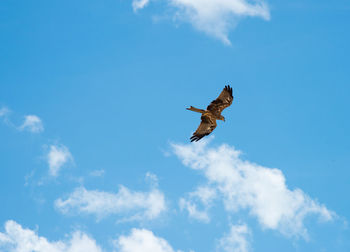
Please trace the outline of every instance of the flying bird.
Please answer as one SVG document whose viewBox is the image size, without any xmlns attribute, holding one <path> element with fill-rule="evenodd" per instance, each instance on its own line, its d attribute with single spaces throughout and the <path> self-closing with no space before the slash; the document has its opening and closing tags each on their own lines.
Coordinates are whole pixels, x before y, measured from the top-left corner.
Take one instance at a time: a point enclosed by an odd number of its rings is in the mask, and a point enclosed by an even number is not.
<svg viewBox="0 0 350 252">
<path fill-rule="evenodd" d="M 232 89 L 228 84 L 220 94 L 217 99 L 212 101 L 206 110 L 196 108 L 192 106 L 186 109 L 192 111 L 197 112 L 202 114 L 201 118 L 201 122 L 199 126 L 190 139 L 191 142 L 199 140 L 205 136 L 209 135 L 217 126 L 216 120 L 220 120 L 225 121 L 225 118 L 220 114 L 223 110 L 231 105 L 233 100 Z"/>
</svg>

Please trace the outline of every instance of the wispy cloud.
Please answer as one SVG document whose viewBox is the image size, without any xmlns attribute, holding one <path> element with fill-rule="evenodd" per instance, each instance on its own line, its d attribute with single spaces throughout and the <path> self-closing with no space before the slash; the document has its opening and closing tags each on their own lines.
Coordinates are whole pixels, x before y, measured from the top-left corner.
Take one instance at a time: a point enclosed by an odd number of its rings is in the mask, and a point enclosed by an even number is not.
<svg viewBox="0 0 350 252">
<path fill-rule="evenodd" d="M 81 252 L 85 251 L 94 252 L 102 252 L 102 250 L 96 243 L 96 241 L 83 232 L 77 231 L 72 234 L 69 239 L 51 242 L 44 237 L 40 236 L 32 230 L 24 228 L 19 224 L 14 221 L 10 220 L 5 223 L 5 232 L 3 233 L 0 232 L 0 251 L 24 252 L 28 252 L 32 251 L 39 252 Z"/>
<path fill-rule="evenodd" d="M 22 131 L 25 130 L 26 130 L 33 133 L 39 133 L 43 131 L 44 129 L 42 121 L 38 116 L 34 115 L 26 115 L 23 123 L 18 129 Z"/>
<path fill-rule="evenodd" d="M 130 235 L 126 236 L 120 236 L 115 242 L 119 252 L 141 252 L 139 251 L 146 252 L 175 252 L 174 250 L 165 239 L 155 236 L 152 231 L 144 229 L 132 229 Z"/>
<path fill-rule="evenodd" d="M 2 107 L 0 110 L 0 117 L 4 117 L 10 113 L 10 110 L 6 107 Z"/>
<path fill-rule="evenodd" d="M 216 189 L 208 186 L 199 186 L 194 192 L 188 193 L 188 195 L 184 198 L 180 198 L 179 203 L 181 211 L 182 210 L 186 209 L 190 217 L 191 217 L 200 221 L 207 222 L 211 221 L 208 213 L 208 211 L 212 204 L 212 201 L 215 199 L 216 195 Z M 203 210 L 199 210 L 198 208 L 198 204 L 200 204 L 203 206 Z"/>
<path fill-rule="evenodd" d="M 144 192 L 132 191 L 121 185 L 118 192 L 114 193 L 95 190 L 88 190 L 83 187 L 76 188 L 68 197 L 64 199 L 60 198 L 55 201 L 55 207 L 61 212 L 65 214 L 85 213 L 86 214 L 96 215 L 98 220 L 110 215 L 120 215 L 126 220 L 153 220 L 166 210 L 166 204 L 164 194 L 156 188 L 148 192 Z"/>
<path fill-rule="evenodd" d="M 62 166 L 69 162 L 73 162 L 73 158 L 69 150 L 66 146 L 62 145 L 51 145 L 49 151 L 47 155 L 47 160 L 49 167 L 49 174 L 52 176 L 57 176 Z"/>
<path fill-rule="evenodd" d="M 158 187 L 158 177 L 154 174 L 150 172 L 147 172 L 145 178 L 145 180 L 149 183 L 150 183 L 151 186 L 155 188 Z"/>
<path fill-rule="evenodd" d="M 11 112 L 11 110 L 9 108 L 4 106 L 4 108 L 3 106 L 0 110 L 0 117 L 7 126 L 14 127 L 12 123 L 9 119 L 8 117 Z"/>
<path fill-rule="evenodd" d="M 228 234 L 226 234 L 219 240 L 218 245 L 218 251 L 233 252 L 248 252 L 249 250 L 249 243 L 248 239 L 249 239 L 251 233 L 247 226 L 248 225 L 242 224 L 240 225 L 232 225 Z"/>
<path fill-rule="evenodd" d="M 103 177 L 105 173 L 105 170 L 103 169 L 99 169 L 101 170 L 95 170 L 90 172 L 89 175 L 93 177 Z"/>
<path fill-rule="evenodd" d="M 206 209 L 204 210 L 199 210 L 197 204 L 190 200 L 184 198 L 180 198 L 179 203 L 181 211 L 182 210 L 186 209 L 190 217 L 200 221 L 208 223 L 210 220 Z"/>
<path fill-rule="evenodd" d="M 227 44 L 231 43 L 228 37 L 229 32 L 234 29 L 239 20 L 244 17 L 259 17 L 269 21 L 270 17 L 270 13 L 267 4 L 262 0 L 255 0 L 251 1 L 245 0 L 214 0 L 216 1 L 208 0 L 168 0 L 168 4 L 175 9 L 174 18 L 175 20 L 179 20 L 190 23 L 195 28 L 222 41 L 223 43 Z M 134 11 L 144 8 L 148 4 L 150 0 L 133 0 L 132 4 Z"/>
<path fill-rule="evenodd" d="M 247 209 L 249 213 L 257 218 L 262 227 L 277 230 L 287 236 L 299 236 L 307 238 L 307 230 L 304 225 L 304 221 L 307 216 L 312 214 L 317 215 L 323 220 L 328 221 L 332 219 L 336 215 L 324 206 L 312 199 L 300 189 L 289 190 L 286 184 L 285 178 L 281 170 L 264 167 L 246 160 L 241 159 L 240 152 L 233 147 L 224 144 L 216 148 L 209 148 L 206 140 L 198 143 L 185 145 L 179 144 L 173 144 L 173 148 L 176 155 L 182 160 L 183 164 L 193 169 L 201 171 L 207 179 L 208 186 L 215 187 L 217 192 L 217 197 L 223 200 L 227 213 L 234 213 L 242 209 Z"/>
<path fill-rule="evenodd" d="M 149 0 L 133 0 L 132 3 L 133 10 L 136 12 L 136 11 L 145 7 L 149 2 Z"/>
<path fill-rule="evenodd" d="M 24 116 L 24 120 L 22 124 L 19 126 L 16 125 L 10 120 L 9 115 L 11 111 L 8 107 L 4 106 L 0 109 L 0 116 L 7 125 L 20 131 L 28 131 L 32 133 L 39 133 L 43 131 L 44 131 L 44 127 L 42 121 L 38 116 L 34 115 L 28 115 Z"/>
</svg>

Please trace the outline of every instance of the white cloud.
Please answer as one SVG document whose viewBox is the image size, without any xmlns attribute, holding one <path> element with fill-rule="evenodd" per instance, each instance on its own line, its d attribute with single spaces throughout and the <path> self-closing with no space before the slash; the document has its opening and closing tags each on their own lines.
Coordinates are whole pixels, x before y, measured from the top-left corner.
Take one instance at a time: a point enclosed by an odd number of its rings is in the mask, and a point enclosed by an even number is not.
<svg viewBox="0 0 350 252">
<path fill-rule="evenodd" d="M 24 228 L 19 224 L 14 221 L 10 220 L 5 223 L 5 232 L 3 233 L 0 232 L 0 251 L 17 252 L 84 252 L 102 252 L 102 249 L 96 244 L 95 240 L 91 238 L 86 234 L 82 232 L 78 231 L 74 232 L 71 236 L 69 240 L 65 240 L 50 242 L 44 237 L 40 236 L 32 230 Z"/>
<path fill-rule="evenodd" d="M 11 121 L 9 120 L 8 116 L 11 112 L 11 110 L 4 106 L 4 108 L 3 106 L 0 110 L 0 119 L 1 117 L 3 121 L 7 126 L 14 127 L 15 127 Z"/>
<path fill-rule="evenodd" d="M 188 193 L 187 197 L 185 198 L 180 198 L 179 203 L 181 211 L 182 210 L 186 209 L 190 217 L 191 217 L 198 220 L 199 221 L 207 222 L 207 224 L 210 220 L 210 218 L 208 212 L 209 208 L 211 207 L 212 203 L 216 196 L 216 191 L 215 189 L 208 186 L 199 186 L 194 192 Z M 204 208 L 203 210 L 198 210 L 198 203 L 202 204 Z"/>
<path fill-rule="evenodd" d="M 26 118 L 25 119 L 23 123 L 19 128 L 19 130 L 27 130 L 33 133 L 39 133 L 43 131 L 44 129 L 43 124 L 41 120 L 38 116 L 34 115 L 28 115 L 24 117 Z"/>
<path fill-rule="evenodd" d="M 202 172 L 206 178 L 207 182 L 210 187 L 216 187 L 219 196 L 223 201 L 227 212 L 232 213 L 242 209 L 247 209 L 251 215 L 256 217 L 263 228 L 267 228 L 277 230 L 288 236 L 301 236 L 307 239 L 307 231 L 304 225 L 304 221 L 305 217 L 311 214 L 317 215 L 323 220 L 329 221 L 336 215 L 324 206 L 312 199 L 300 189 L 289 190 L 285 182 L 285 178 L 281 170 L 264 167 L 240 158 L 240 152 L 225 144 L 217 148 L 211 148 L 207 147 L 207 141 L 203 141 L 198 143 L 185 145 L 173 144 L 173 148 L 175 153 L 182 161 L 184 165 Z"/>
<path fill-rule="evenodd" d="M 105 173 L 105 170 L 103 169 L 99 169 L 101 170 L 95 170 L 90 172 L 89 175 L 93 177 L 103 177 Z"/>
<path fill-rule="evenodd" d="M 55 176 L 57 176 L 59 171 L 63 165 L 67 163 L 68 162 L 72 162 L 73 158 L 70 152 L 66 146 L 62 145 L 51 145 L 49 151 L 47 155 L 47 159 L 49 167 L 49 171 L 50 175 Z"/>
<path fill-rule="evenodd" d="M 10 110 L 6 107 L 2 107 L 0 110 L 0 117 L 3 117 L 10 113 Z"/>
<path fill-rule="evenodd" d="M 199 221 L 206 222 L 207 224 L 210 220 L 210 219 L 206 210 L 204 210 L 202 211 L 197 209 L 197 204 L 189 200 L 184 198 L 180 198 L 179 203 L 181 211 L 182 210 L 186 209 L 190 217 L 198 220 Z"/>
<path fill-rule="evenodd" d="M 260 17 L 268 21 L 270 17 L 269 9 L 266 3 L 262 0 L 182 0 L 168 0 L 169 5 L 175 7 L 175 19 L 179 19 L 192 24 L 197 29 L 209 35 L 217 38 L 226 44 L 230 44 L 228 37 L 229 32 L 235 27 L 239 19 L 246 17 Z M 149 0 L 134 0 L 132 4 L 135 11 L 144 8 L 149 2 Z"/>
<path fill-rule="evenodd" d="M 149 182 L 152 187 L 158 187 L 158 177 L 154 174 L 150 172 L 147 172 L 145 178 L 147 182 Z"/>
<path fill-rule="evenodd" d="M 149 0 L 133 0 L 132 5 L 133 9 L 135 12 L 140 9 L 144 8 L 149 2 Z"/>
<path fill-rule="evenodd" d="M 195 191 L 190 193 L 190 197 L 194 198 L 195 197 L 199 199 L 203 204 L 208 205 L 215 199 L 216 194 L 216 190 L 213 188 L 206 186 L 199 186 Z"/>
<path fill-rule="evenodd" d="M 132 191 L 121 185 L 118 192 L 116 193 L 105 192 L 96 190 L 88 190 L 83 187 L 76 188 L 66 199 L 58 199 L 55 201 L 55 205 L 58 210 L 65 214 L 83 213 L 96 215 L 97 219 L 99 219 L 113 214 L 127 216 L 125 220 L 142 220 L 146 219 L 149 220 L 154 219 L 166 210 L 166 205 L 163 193 L 155 188 L 148 192 L 138 192 Z"/>
<path fill-rule="evenodd" d="M 233 252 L 248 252 L 249 250 L 249 246 L 248 239 L 250 235 L 250 231 L 246 225 L 242 224 L 243 225 L 232 225 L 229 233 L 225 235 L 219 240 L 218 245 L 218 251 Z"/>
<path fill-rule="evenodd" d="M 146 252 L 175 252 L 174 250 L 165 239 L 155 236 L 151 231 L 144 229 L 132 229 L 130 236 L 120 236 L 116 242 L 118 248 L 119 248 L 118 252 L 141 252 L 139 251 Z"/>
<path fill-rule="evenodd" d="M 0 232 L 0 251 L 13 252 L 103 252 L 102 248 L 97 244 L 95 240 L 85 233 L 78 230 L 69 235 L 65 235 L 64 239 L 56 241 L 50 241 L 46 238 L 38 235 L 36 231 L 30 229 L 24 228 L 19 224 L 11 219 L 5 222 L 5 228 L 4 232 Z M 121 236 L 112 242 L 117 250 L 114 252 L 175 252 L 175 251 L 164 238 L 155 236 L 152 231 L 144 229 L 132 229 L 129 236 Z M 181 252 L 183 251 L 177 250 L 176 252 Z M 190 252 L 194 252 L 191 249 Z"/>
</svg>

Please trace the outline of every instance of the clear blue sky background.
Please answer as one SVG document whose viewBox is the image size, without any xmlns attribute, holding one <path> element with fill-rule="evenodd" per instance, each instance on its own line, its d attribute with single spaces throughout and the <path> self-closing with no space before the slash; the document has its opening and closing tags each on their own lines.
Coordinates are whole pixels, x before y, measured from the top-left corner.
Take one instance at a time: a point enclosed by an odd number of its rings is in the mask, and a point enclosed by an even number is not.
<svg viewBox="0 0 350 252">
<path fill-rule="evenodd" d="M 343 0 L 334 2 L 321 0 L 268 1 L 270 20 L 253 17 L 240 19 L 235 29 L 229 32 L 230 45 L 226 45 L 216 38 L 198 30 L 189 23 L 180 21 L 173 22 L 166 3 L 155 1 L 134 13 L 130 1 L 55 1 L 13 1 L 5 0 L 0 2 L 0 109 L 5 106 L 12 111 L 0 122 L 0 232 L 4 232 L 5 221 L 13 220 L 25 228 L 33 230 L 50 241 L 60 240 L 77 228 L 92 236 L 105 251 L 112 251 L 110 240 L 129 233 L 131 228 L 144 228 L 165 239 L 175 249 L 200 252 L 215 251 L 217 240 L 229 231 L 228 218 L 246 222 L 251 231 L 249 251 L 345 251 L 350 251 L 350 232 L 346 224 L 350 219 L 350 138 L 349 134 L 350 56 L 350 2 Z M 170 143 L 186 144 L 199 123 L 199 115 L 185 110 L 190 105 L 205 108 L 228 83 L 234 88 L 235 102 L 223 112 L 227 122 L 220 122 L 209 145 L 215 147 L 225 143 L 243 152 L 243 158 L 263 166 L 281 169 L 289 189 L 299 188 L 338 215 L 332 221 L 323 223 L 316 217 L 305 218 L 305 224 L 309 232 L 309 239 L 287 237 L 275 230 L 265 229 L 245 209 L 228 217 L 219 204 L 211 210 L 211 221 L 207 224 L 190 219 L 185 211 L 181 211 L 178 203 L 179 199 L 206 181 L 200 173 L 184 166 L 172 152 Z M 149 191 L 150 185 L 143 179 L 148 171 L 158 177 L 158 189 L 164 193 L 168 207 L 167 213 L 154 220 L 117 223 L 121 216 L 111 215 L 99 220 L 88 214 L 63 214 L 54 207 L 55 199 L 67 197 L 76 187 L 83 186 L 87 189 L 117 193 L 120 184 L 134 191 Z M 49 176 L 46 157 L 49 145 L 66 145 L 74 160 L 63 165 L 58 177 Z M 38 134 L 18 129 L 26 115 L 37 115 L 42 121 L 45 130 Z M 103 176 L 90 176 L 91 171 L 104 170 Z"/>
</svg>

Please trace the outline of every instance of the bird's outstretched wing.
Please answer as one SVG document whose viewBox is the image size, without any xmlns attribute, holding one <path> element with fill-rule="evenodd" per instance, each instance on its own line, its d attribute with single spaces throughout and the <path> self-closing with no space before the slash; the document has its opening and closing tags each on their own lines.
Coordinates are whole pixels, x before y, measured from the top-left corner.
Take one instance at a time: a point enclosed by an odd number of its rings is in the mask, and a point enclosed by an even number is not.
<svg viewBox="0 0 350 252">
<path fill-rule="evenodd" d="M 212 116 L 214 115 L 207 114 L 203 114 L 201 117 L 201 122 L 199 126 L 190 139 L 191 139 L 191 142 L 200 140 L 202 138 L 205 136 L 209 135 L 216 127 L 217 126 L 216 121 L 216 119 Z"/>
<path fill-rule="evenodd" d="M 213 113 L 214 115 L 219 116 L 224 109 L 232 104 L 233 98 L 232 92 L 232 88 L 228 85 L 227 85 L 220 94 L 219 97 L 215 100 L 213 100 L 207 108 L 207 110 Z"/>
</svg>

